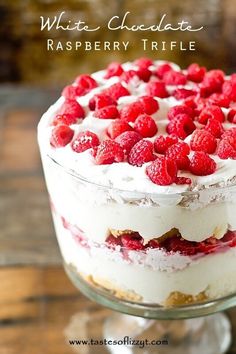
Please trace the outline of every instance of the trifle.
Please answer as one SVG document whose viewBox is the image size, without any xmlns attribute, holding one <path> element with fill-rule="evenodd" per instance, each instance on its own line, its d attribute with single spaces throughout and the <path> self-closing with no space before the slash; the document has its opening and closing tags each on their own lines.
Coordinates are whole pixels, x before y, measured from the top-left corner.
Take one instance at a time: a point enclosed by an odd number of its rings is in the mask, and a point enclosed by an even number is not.
<svg viewBox="0 0 236 354">
<path fill-rule="evenodd" d="M 117 298 L 142 304 L 149 303 L 165 307 L 183 305 L 221 298 L 236 293 L 236 74 L 227 77 L 222 70 L 209 70 L 195 63 L 183 69 L 171 62 L 142 58 L 123 64 L 113 62 L 105 69 L 89 75 L 79 75 L 72 84 L 65 87 L 60 97 L 41 118 L 38 128 L 39 143 L 57 237 L 66 267 L 78 278 Z"/>
</svg>

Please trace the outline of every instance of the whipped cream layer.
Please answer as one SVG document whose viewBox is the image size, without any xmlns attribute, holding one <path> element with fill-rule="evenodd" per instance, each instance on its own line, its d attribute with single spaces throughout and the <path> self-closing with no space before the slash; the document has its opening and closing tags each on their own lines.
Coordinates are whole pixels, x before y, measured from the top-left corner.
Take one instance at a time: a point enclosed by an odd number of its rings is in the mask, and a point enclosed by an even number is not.
<svg viewBox="0 0 236 354">
<path fill-rule="evenodd" d="M 60 218 L 54 217 L 54 221 L 57 232 L 60 248 L 65 262 L 69 265 L 73 265 L 79 273 L 85 276 L 92 276 L 96 282 L 96 279 L 112 284 L 115 288 L 136 294 L 144 302 L 163 304 L 173 292 L 178 292 L 185 294 L 195 296 L 203 292 L 211 299 L 213 299 L 228 295 L 236 291 L 236 275 L 235 271 L 236 253 L 236 248 L 227 249 L 223 252 L 207 255 L 192 261 L 190 257 L 178 255 L 172 256 L 166 255 L 165 257 L 161 252 L 153 250 L 153 264 L 146 264 L 139 260 L 138 252 L 134 252 L 133 259 L 131 263 L 124 260 L 118 252 L 114 251 L 109 255 L 105 249 L 94 248 L 89 251 L 85 248 L 81 247 L 72 237 L 69 231 L 62 227 Z"/>
</svg>

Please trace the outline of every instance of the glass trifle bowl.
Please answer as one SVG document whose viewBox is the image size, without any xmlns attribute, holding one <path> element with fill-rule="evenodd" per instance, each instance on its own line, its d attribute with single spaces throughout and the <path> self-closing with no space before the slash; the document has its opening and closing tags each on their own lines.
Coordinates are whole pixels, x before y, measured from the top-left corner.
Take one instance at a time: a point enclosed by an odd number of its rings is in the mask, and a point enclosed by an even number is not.
<svg viewBox="0 0 236 354">
<path fill-rule="evenodd" d="M 135 338 L 148 329 L 148 337 L 157 336 L 157 323 L 149 319 L 168 320 L 182 320 L 181 325 L 171 326 L 169 321 L 159 322 L 158 332 L 169 337 L 169 346 L 161 349 L 163 353 L 201 353 L 224 353 L 230 342 L 230 326 L 226 317 L 220 313 L 204 318 L 193 318 L 212 314 L 236 305 L 236 214 L 235 155 L 226 158 L 224 154 L 232 154 L 231 150 L 218 146 L 228 143 L 232 144 L 235 132 L 231 122 L 218 122 L 219 110 L 225 118 L 234 108 L 228 107 L 213 109 L 217 116 L 210 127 L 212 133 L 206 133 L 208 122 L 199 122 L 197 117 L 201 115 L 196 108 L 192 123 L 186 122 L 190 100 L 184 101 L 182 91 L 179 100 L 172 95 L 175 85 L 160 79 L 150 79 L 159 89 L 152 94 L 142 96 L 149 84 L 132 76 L 132 83 L 120 84 L 120 73 L 104 79 L 104 70 L 91 76 L 80 76 L 76 83 L 63 90 L 62 96 L 41 119 L 38 131 L 40 149 L 56 233 L 67 274 L 75 285 L 90 298 L 107 307 L 132 316 L 117 315 L 107 320 L 104 329 L 105 336 L 113 339 L 128 335 Z M 149 62 L 149 71 L 170 65 L 172 72 L 187 76 L 185 71 L 181 71 L 173 64 Z M 180 89 L 191 92 L 192 96 L 199 85 L 188 80 L 184 87 L 181 80 Z M 132 118 L 142 106 L 132 104 L 137 100 L 146 106 L 147 112 Z M 111 96 L 103 91 L 115 86 L 116 103 L 109 101 Z M 186 137 L 178 128 L 183 120 Z M 128 64 L 129 72 L 136 68 L 137 64 Z M 223 129 L 220 136 L 213 135 L 219 127 Z M 177 333 L 180 327 L 185 328 L 183 336 Z M 127 110 L 131 121 L 127 129 Z M 129 352 L 135 352 L 135 348 L 129 345 Z M 170 112 L 179 113 L 172 119 Z M 126 126 L 126 130 L 120 133 L 120 129 Z M 163 95 L 164 84 L 167 94 Z M 215 100 L 223 97 L 213 96 Z M 174 126 L 176 135 L 171 131 Z M 143 135 L 136 141 L 137 135 Z M 129 142 L 127 146 L 127 131 Z M 115 346 L 110 351 L 115 352 Z M 99 103 L 102 107 L 96 108 Z"/>
</svg>

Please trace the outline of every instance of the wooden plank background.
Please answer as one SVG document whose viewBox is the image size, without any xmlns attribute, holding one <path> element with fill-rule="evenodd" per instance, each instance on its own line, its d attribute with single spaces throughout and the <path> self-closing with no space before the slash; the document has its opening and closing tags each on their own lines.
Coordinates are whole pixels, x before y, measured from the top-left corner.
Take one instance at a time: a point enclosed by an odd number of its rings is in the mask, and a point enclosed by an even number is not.
<svg viewBox="0 0 236 354">
<path fill-rule="evenodd" d="M 86 327 L 90 327 L 94 334 L 94 338 L 102 338 L 102 330 L 101 321 L 108 316 L 111 312 L 85 298 L 70 282 L 61 266 L 61 260 L 52 225 L 47 195 L 43 178 L 36 139 L 36 126 L 42 112 L 56 99 L 58 92 L 49 90 L 10 86 L 1 86 L 0 92 L 0 231 L 0 354 L 68 354 L 72 353 L 87 354 L 106 354 L 105 347 L 70 347 L 67 340 L 81 336 L 86 338 Z M 232 321 L 234 341 L 228 354 L 236 354 L 236 308 L 227 311 Z"/>
</svg>

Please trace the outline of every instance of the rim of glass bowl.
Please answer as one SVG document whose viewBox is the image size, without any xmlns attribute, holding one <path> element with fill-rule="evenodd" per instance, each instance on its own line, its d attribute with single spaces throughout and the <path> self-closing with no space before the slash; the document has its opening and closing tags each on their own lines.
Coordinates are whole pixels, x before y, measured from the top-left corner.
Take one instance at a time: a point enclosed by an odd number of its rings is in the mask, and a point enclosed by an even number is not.
<svg viewBox="0 0 236 354">
<path fill-rule="evenodd" d="M 218 193 L 229 192 L 236 189 L 236 177 L 234 182 L 234 183 L 228 185 L 220 186 L 212 185 L 207 188 L 203 188 L 198 190 L 190 190 L 179 192 L 158 193 L 152 192 L 152 193 L 135 190 L 135 191 L 122 189 L 111 186 L 100 184 L 90 180 L 86 178 L 82 175 L 71 169 L 64 166 L 53 157 L 47 153 L 46 156 L 54 163 L 68 174 L 81 181 L 97 187 L 104 190 L 120 193 L 125 193 L 131 196 L 135 195 L 137 200 L 137 194 L 145 196 L 150 198 L 154 197 L 166 199 L 170 199 L 174 197 L 185 197 L 198 196 L 199 194 L 210 193 Z M 236 170 L 234 175 L 236 176 Z"/>
</svg>

